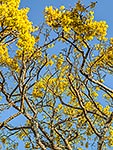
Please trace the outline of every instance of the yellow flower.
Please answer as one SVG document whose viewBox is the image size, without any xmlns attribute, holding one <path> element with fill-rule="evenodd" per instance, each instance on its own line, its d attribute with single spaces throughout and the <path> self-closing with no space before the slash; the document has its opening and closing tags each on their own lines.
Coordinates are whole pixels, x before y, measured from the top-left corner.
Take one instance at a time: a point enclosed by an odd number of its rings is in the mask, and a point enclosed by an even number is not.
<svg viewBox="0 0 113 150">
<path fill-rule="evenodd" d="M 82 148 L 78 148 L 77 150 L 84 150 Z"/>
<path fill-rule="evenodd" d="M 113 45 L 113 38 L 110 38 L 110 44 Z"/>
<path fill-rule="evenodd" d="M 64 10 L 66 8 L 64 6 L 60 6 L 60 10 Z"/>
<path fill-rule="evenodd" d="M 58 107 L 60 109 L 62 109 L 62 104 L 59 104 Z"/>
<path fill-rule="evenodd" d="M 50 67 L 51 66 L 55 63 L 51 60 L 49 62 Z"/>
<path fill-rule="evenodd" d="M 90 94 L 94 97 L 97 97 L 98 95 L 98 93 L 94 91 Z"/>
<path fill-rule="evenodd" d="M 106 106 L 103 110 L 103 111 L 106 115 L 110 115 L 110 106 Z"/>
<path fill-rule="evenodd" d="M 53 53 L 52 58 L 56 59 L 58 57 L 54 54 Z"/>
<path fill-rule="evenodd" d="M 25 148 L 30 148 L 30 143 L 28 141 L 25 145 Z"/>
<path fill-rule="evenodd" d="M 100 89 L 100 87 L 97 86 L 96 89 L 98 92 Z"/>
</svg>

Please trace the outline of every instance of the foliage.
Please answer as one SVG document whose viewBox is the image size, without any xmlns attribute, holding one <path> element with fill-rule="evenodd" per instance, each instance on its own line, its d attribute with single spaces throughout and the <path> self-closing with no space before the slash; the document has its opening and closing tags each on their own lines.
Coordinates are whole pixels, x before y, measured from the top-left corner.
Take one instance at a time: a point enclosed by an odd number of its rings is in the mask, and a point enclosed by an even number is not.
<svg viewBox="0 0 113 150">
<path fill-rule="evenodd" d="M 67 9 L 62 5 L 59 9 L 51 6 L 50 7 L 46 7 L 44 11 L 45 23 L 38 27 L 33 27 L 27 16 L 29 9 L 25 8 L 19 9 L 20 0 L 0 0 L 0 111 L 1 115 L 0 132 L 0 140 L 7 150 L 17 149 L 21 139 L 23 141 L 25 149 L 40 149 L 44 150 L 48 149 L 59 150 L 74 150 L 91 149 L 95 148 L 99 150 L 103 150 L 113 146 L 113 114 L 112 110 L 113 104 L 113 90 L 107 84 L 107 80 L 113 73 L 113 38 L 107 39 L 107 30 L 108 26 L 105 21 L 96 21 L 94 18 L 94 12 L 93 10 L 97 2 L 93 2 L 87 6 L 78 1 L 73 8 Z M 60 49 L 61 44 L 63 48 Z"/>
</svg>

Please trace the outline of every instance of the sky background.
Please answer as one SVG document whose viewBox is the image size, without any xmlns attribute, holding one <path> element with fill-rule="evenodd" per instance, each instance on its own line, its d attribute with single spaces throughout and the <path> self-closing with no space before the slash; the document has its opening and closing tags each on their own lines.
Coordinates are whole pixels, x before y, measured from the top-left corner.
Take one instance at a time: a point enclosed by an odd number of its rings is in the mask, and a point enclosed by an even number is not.
<svg viewBox="0 0 113 150">
<path fill-rule="evenodd" d="M 29 7 L 30 9 L 30 11 L 28 15 L 29 16 L 29 20 L 33 22 L 34 25 L 39 25 L 44 21 L 43 12 L 43 11 L 46 6 L 50 6 L 51 5 L 55 7 L 61 7 L 59 6 L 63 5 L 67 8 L 74 7 L 74 6 L 77 1 L 78 0 L 58 0 L 60 1 L 56 0 L 21 0 L 20 8 L 25 7 Z M 108 37 L 113 37 L 113 0 L 100 0 L 96 1 L 98 2 L 95 9 L 95 20 L 99 21 L 101 20 L 105 20 L 109 26 L 108 31 Z M 19 149 L 17 150 L 24 150 L 24 146 L 22 142 L 20 142 Z M 84 2 L 86 5 L 86 6 L 91 2 L 95 2 L 92 0 L 93 1 L 87 0 L 83 0 L 83 4 Z M 112 83 L 111 80 L 112 79 L 113 82 L 113 79 L 111 78 L 109 79 L 107 80 L 107 84 L 110 85 Z"/>
</svg>

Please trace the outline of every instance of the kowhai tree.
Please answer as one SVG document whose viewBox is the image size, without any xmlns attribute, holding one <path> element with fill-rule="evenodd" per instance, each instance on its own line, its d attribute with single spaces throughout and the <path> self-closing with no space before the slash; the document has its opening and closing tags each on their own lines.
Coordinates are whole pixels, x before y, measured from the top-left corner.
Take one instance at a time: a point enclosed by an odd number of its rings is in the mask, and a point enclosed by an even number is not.
<svg viewBox="0 0 113 150">
<path fill-rule="evenodd" d="M 46 7 L 44 11 L 45 22 L 41 26 L 34 27 L 28 18 L 27 14 L 29 10 L 28 8 L 19 8 L 20 0 L 0 0 L 0 100 L 0 134 L 1 148 L 5 147 L 8 150 L 17 149 L 21 139 L 23 141 L 25 149 L 54 150 L 78 150 L 93 149 L 104 150 L 113 146 L 113 89 L 107 83 L 107 79 L 113 76 L 113 38 L 107 39 L 107 30 L 108 26 L 105 21 L 96 21 L 94 18 L 94 8 L 97 2 L 93 2 L 86 6 L 79 0 L 73 7 L 66 9 L 63 5 L 59 8 L 50 7 Z"/>
</svg>

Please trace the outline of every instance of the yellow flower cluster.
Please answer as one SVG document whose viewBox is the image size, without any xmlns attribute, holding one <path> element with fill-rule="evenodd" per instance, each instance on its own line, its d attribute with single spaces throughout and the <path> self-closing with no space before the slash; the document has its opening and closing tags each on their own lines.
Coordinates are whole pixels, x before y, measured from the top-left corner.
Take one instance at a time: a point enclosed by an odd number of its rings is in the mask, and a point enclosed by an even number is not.
<svg viewBox="0 0 113 150">
<path fill-rule="evenodd" d="M 108 144 L 109 146 L 113 146 L 113 137 L 109 137 L 109 139 L 107 140 L 109 140 Z"/>
<path fill-rule="evenodd" d="M 63 109 L 64 114 L 68 115 L 73 116 L 78 113 L 77 112 L 74 108 L 71 108 L 67 107 L 69 108 L 65 107 Z"/>
<path fill-rule="evenodd" d="M 84 12 L 85 10 L 85 9 L 84 5 L 80 3 L 80 2 L 79 0 L 76 4 L 76 9 L 81 12 Z"/>
<path fill-rule="evenodd" d="M 94 108 L 93 104 L 89 101 L 87 103 L 86 101 L 85 108 L 88 110 L 93 110 Z"/>
<path fill-rule="evenodd" d="M 28 142 L 25 143 L 25 148 L 30 148 L 30 143 Z"/>
<path fill-rule="evenodd" d="M 92 65 L 94 70 L 95 69 L 99 66 L 102 67 L 108 66 L 109 67 L 110 66 L 111 67 L 113 63 L 113 39 L 111 36 L 109 43 L 109 45 L 106 49 L 105 47 L 105 43 L 103 43 L 95 44 L 95 50 L 99 50 L 99 53 L 97 57 L 95 57 L 94 61 L 90 62 L 89 68 L 87 68 L 87 71 L 89 71 Z M 107 95 L 106 98 L 108 97 Z M 109 98 L 110 100 L 110 97 Z"/>
<path fill-rule="evenodd" d="M 57 9 L 53 9 L 53 8 L 51 5 L 50 7 L 46 7 L 45 10 L 45 14 L 46 12 L 47 16 L 45 16 L 47 24 L 50 26 L 54 27 L 53 28 L 58 26 L 58 21 L 57 23 L 59 17 L 60 19 L 61 16 L 61 12 Z"/>
<path fill-rule="evenodd" d="M 110 110 L 110 106 L 107 105 L 104 109 L 103 107 L 103 112 L 107 115 L 109 116 L 111 114 Z"/>
<path fill-rule="evenodd" d="M 48 74 L 47 76 L 44 76 L 46 77 L 40 79 L 40 80 L 36 82 L 34 86 L 33 93 L 32 93 L 35 98 L 42 97 L 44 94 L 44 90 L 48 91 L 48 93 L 53 93 L 51 94 L 55 93 L 57 95 L 58 93 L 58 95 L 63 93 L 66 89 L 68 86 L 68 82 L 66 78 L 60 77 L 58 78 L 49 76 Z"/>
<path fill-rule="evenodd" d="M 110 43 L 113 47 L 113 38 L 110 38 Z"/>
<path fill-rule="evenodd" d="M 46 23 L 54 29 L 58 29 L 60 27 L 62 28 L 66 35 L 66 33 L 72 34 L 73 33 L 72 31 L 74 31 L 74 34 L 75 32 L 77 36 L 76 37 L 77 40 L 82 40 L 84 38 L 86 40 L 91 40 L 95 37 L 99 40 L 107 40 L 106 37 L 107 30 L 108 26 L 105 21 L 101 21 L 99 22 L 94 20 L 94 12 L 90 11 L 88 13 L 85 9 L 83 5 L 79 2 L 74 6 L 76 7 L 70 10 L 66 10 L 65 8 L 61 9 L 54 9 L 52 6 L 48 7 L 45 8 L 45 17 Z M 81 18 L 80 13 L 80 12 L 84 12 L 82 11 L 86 11 L 86 15 Z"/>
<path fill-rule="evenodd" d="M 24 140 L 22 139 L 25 138 L 27 135 L 28 137 L 28 130 L 24 131 L 26 132 L 22 131 L 18 134 L 17 135 L 20 140 Z"/>
<path fill-rule="evenodd" d="M 36 98 L 43 97 L 44 94 L 42 90 L 43 89 L 47 88 L 46 87 L 46 85 L 44 85 L 43 79 L 40 79 L 40 81 L 38 81 L 35 83 L 32 95 Z"/>
<path fill-rule="evenodd" d="M 18 66 L 17 62 L 13 59 L 9 57 L 7 46 L 7 44 L 0 43 L 0 64 L 5 65 L 11 66 L 12 69 L 16 71 L 18 70 Z"/>
<path fill-rule="evenodd" d="M 110 125 L 109 131 L 108 142 L 109 146 L 113 146 L 113 127 L 111 126 Z"/>
<path fill-rule="evenodd" d="M 102 67 L 106 65 L 111 66 L 112 66 L 113 62 L 113 45 L 111 45 L 105 50 L 106 49 L 102 50 L 104 49 L 100 49 L 100 55 L 99 56 L 95 58 L 96 64 L 95 62 L 93 66 L 96 68 L 97 66 L 101 66 Z M 112 39 L 111 38 L 110 43 L 112 43 Z M 96 61 L 97 60 L 99 61 Z"/>
<path fill-rule="evenodd" d="M 63 55 L 61 54 L 60 54 L 57 60 L 57 61 L 56 65 L 57 69 L 60 69 L 64 61 Z"/>
<path fill-rule="evenodd" d="M 8 45 L 0 43 L 0 64 L 5 62 L 6 60 L 6 58 L 10 57 L 8 55 L 8 51 L 6 46 Z"/>
<path fill-rule="evenodd" d="M 78 150 L 83 150 L 83 149 L 79 147 L 79 148 L 76 149 Z"/>
<path fill-rule="evenodd" d="M 31 32 L 34 32 L 35 30 L 32 25 L 32 24 L 28 19 L 27 14 L 29 10 L 28 8 L 18 9 L 20 1 L 21 0 L 1 0 L 0 9 L 0 24 L 1 30 L 0 35 L 3 40 L 5 36 L 11 35 L 17 38 L 18 39 L 17 44 L 17 45 L 19 49 L 16 53 L 16 58 L 15 56 L 14 60 L 9 56 L 7 46 L 5 43 L 6 40 L 7 42 L 7 39 L 2 41 L 0 44 L 0 58 L 1 56 L 0 62 L 1 64 L 1 62 L 9 66 L 14 69 L 17 68 L 18 64 L 16 63 L 16 66 L 12 66 L 12 63 L 13 65 L 15 60 L 15 63 L 19 58 L 20 60 L 24 51 L 24 57 L 25 59 L 29 59 L 32 54 L 34 53 L 34 49 L 35 39 L 31 34 Z M 42 54 L 38 52 L 35 56 L 37 55 L 41 55 Z"/>
</svg>

